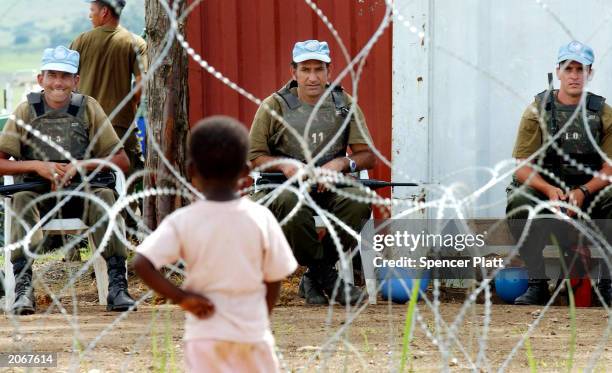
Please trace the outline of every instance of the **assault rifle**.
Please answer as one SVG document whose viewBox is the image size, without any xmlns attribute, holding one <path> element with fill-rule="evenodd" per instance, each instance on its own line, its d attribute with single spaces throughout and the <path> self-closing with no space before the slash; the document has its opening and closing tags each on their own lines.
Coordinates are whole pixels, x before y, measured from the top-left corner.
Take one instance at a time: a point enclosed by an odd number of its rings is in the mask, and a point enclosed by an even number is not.
<svg viewBox="0 0 612 373">
<path fill-rule="evenodd" d="M 26 178 L 24 182 L 10 185 L 6 185 L 0 186 L 0 195 L 7 197 L 22 191 L 30 191 L 42 194 L 47 193 L 51 191 L 51 184 L 49 180 L 44 179 L 37 177 L 32 177 L 30 178 Z M 99 172 L 87 182 L 90 188 L 115 188 L 116 180 L 114 173 L 110 172 Z M 80 175 L 76 175 L 71 181 L 69 185 L 63 187 L 63 189 L 68 190 L 76 188 L 82 181 Z"/>
<path fill-rule="evenodd" d="M 372 179 L 354 179 L 354 180 L 371 189 L 374 190 L 385 187 L 408 186 L 418 186 L 418 183 L 409 183 L 389 182 L 380 180 Z M 280 184 L 284 183 L 287 179 L 283 173 L 260 173 L 260 177 L 256 181 L 256 185 L 276 184 Z M 346 185 L 347 183 L 340 182 L 339 184 L 343 184 Z"/>
</svg>

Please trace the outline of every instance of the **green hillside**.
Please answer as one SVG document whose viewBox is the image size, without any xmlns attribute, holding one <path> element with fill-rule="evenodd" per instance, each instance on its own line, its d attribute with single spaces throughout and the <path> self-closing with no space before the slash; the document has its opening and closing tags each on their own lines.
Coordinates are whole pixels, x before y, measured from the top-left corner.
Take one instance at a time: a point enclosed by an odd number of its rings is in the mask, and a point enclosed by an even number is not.
<svg viewBox="0 0 612 373">
<path fill-rule="evenodd" d="M 91 24 L 88 18 L 89 5 L 82 0 L 0 0 L 1 4 L 0 9 L 0 88 L 2 89 L 18 75 L 27 75 L 26 71 L 35 70 L 39 67 L 41 54 L 44 48 L 60 45 L 68 45 L 78 34 L 91 28 Z M 144 27 L 144 0 L 128 0 L 121 18 L 121 24 L 133 32 L 141 35 Z M 3 93 L 0 89 L 0 104 L 4 102 Z M 19 99 L 16 94 L 15 100 Z"/>
</svg>

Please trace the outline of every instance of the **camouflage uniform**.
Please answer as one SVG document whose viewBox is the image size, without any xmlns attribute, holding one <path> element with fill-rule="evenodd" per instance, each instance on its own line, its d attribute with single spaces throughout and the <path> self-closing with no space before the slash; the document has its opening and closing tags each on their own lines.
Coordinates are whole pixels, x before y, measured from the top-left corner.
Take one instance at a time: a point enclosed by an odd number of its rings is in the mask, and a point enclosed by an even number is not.
<svg viewBox="0 0 612 373">
<path fill-rule="evenodd" d="M 315 166 L 322 166 L 333 159 L 346 156 L 347 146 L 354 144 L 367 144 L 369 135 L 362 112 L 356 104 L 352 118 L 347 118 L 352 99 L 338 86 L 323 101 L 313 116 L 315 106 L 301 102 L 297 96 L 297 82 L 293 81 L 264 101 L 265 105 L 279 113 L 294 131 L 288 129 L 270 115 L 264 105 L 259 109 L 251 128 L 249 160 L 253 160 L 263 155 L 290 158 L 306 163 L 306 157 L 302 145 L 308 147 L 313 157 L 319 157 L 314 161 Z M 316 230 L 313 209 L 303 205 L 282 228 L 298 262 L 308 268 L 300 283 L 300 295 L 304 297 L 309 304 L 327 304 L 323 291 L 331 299 L 336 285 L 343 289 L 343 282 L 337 282 L 338 274 L 333 267 L 338 259 L 338 251 L 329 234 L 325 235 L 321 243 Z M 317 205 L 331 213 L 358 233 L 372 213 L 370 205 L 329 191 L 319 193 L 312 191 L 310 195 Z M 284 190 L 268 206 L 280 222 L 297 206 L 298 198 L 292 191 Z M 343 247 L 346 251 L 356 246 L 356 240 L 340 227 L 335 226 Z M 353 303 L 361 298 L 361 292 L 351 285 L 347 299 L 340 292 L 336 293 L 336 300 L 343 304 L 347 301 Z M 350 195 L 361 195 L 360 189 L 347 187 L 342 190 Z M 253 198 L 258 201 L 271 190 L 265 189 L 254 194 Z M 344 123 L 345 129 L 340 131 Z M 306 131 L 310 119 L 310 125 Z"/>
<path fill-rule="evenodd" d="M 346 130 L 339 132 L 349 110 L 345 93 L 338 86 L 324 101 L 311 121 L 309 132 L 302 142 L 294 136 L 293 132 L 283 127 L 277 132 L 270 135 L 267 142 L 271 155 L 296 159 L 306 163 L 306 158 L 300 144 L 306 143 L 313 156 L 321 156 L 314 164 L 320 166 L 335 158 L 345 156 L 349 140 L 350 125 L 346 125 Z M 338 259 L 337 249 L 328 235 L 320 242 L 314 222 L 314 210 L 304 205 L 283 228 L 286 237 L 292 248 L 299 263 L 309 267 L 322 263 L 333 265 Z M 319 206 L 333 214 L 353 229 L 359 232 L 371 214 L 371 206 L 331 192 L 313 193 L 310 194 Z M 300 136 L 304 136 L 307 123 L 314 110 L 314 106 L 300 102 L 295 94 L 296 83 L 293 81 L 274 94 L 275 100 L 280 104 L 282 117 Z M 285 190 L 268 206 L 280 222 L 292 211 L 298 200 L 296 194 Z M 336 226 L 343 246 L 345 250 L 356 246 L 356 240 L 342 229 Z M 267 189 L 255 193 L 253 199 L 258 200 L 266 195 L 271 190 Z M 362 194 L 357 188 L 347 187 L 342 190 L 354 195 Z M 331 143 L 329 147 L 323 155 L 320 151 Z"/>
<path fill-rule="evenodd" d="M 306 158 L 302 146 L 305 142 L 313 156 L 317 155 L 321 156 L 314 165 L 321 166 L 335 158 L 345 156 L 348 143 L 348 130 L 342 131 L 340 136 L 335 136 L 340 130 L 348 112 L 343 93 L 341 88 L 334 90 L 324 101 L 313 117 L 314 106 L 300 102 L 291 90 L 294 86 L 292 81 L 275 95 L 281 106 L 283 119 L 301 136 L 306 135 L 305 131 L 310 117 L 310 125 L 308 135 L 299 139 L 285 127 L 270 137 L 268 142 L 268 146 L 274 156 L 279 156 L 296 159 L 306 164 Z M 329 147 L 324 154 L 320 154 L 323 149 L 329 145 Z"/>
<path fill-rule="evenodd" d="M 597 144 L 601 145 L 604 134 L 602 116 L 605 104 L 603 97 L 588 93 L 586 99 L 585 114 L 580 109 L 570 124 L 569 121 L 576 111 L 576 106 L 560 104 L 557 100 L 553 105 L 551 101 L 556 94 L 545 91 L 535 96 L 535 106 L 542 115 L 547 130 L 542 134 L 542 144 L 563 129 L 562 133 L 555 141 L 557 147 L 572 159 L 593 171 L 600 171 L 603 160 L 595 147 L 590 141 L 588 131 Z M 588 182 L 592 176 L 563 158 L 551 145 L 546 150 L 540 164 L 547 171 L 554 174 L 555 178 L 540 172 L 540 174 L 547 182 L 566 191 L 573 189 Z M 522 206 L 528 206 L 535 207 L 539 201 L 546 201 L 548 197 L 533 188 L 526 186 L 521 186 L 515 179 L 508 189 L 508 203 L 506 209 L 507 214 Z M 520 253 L 527 265 L 530 278 L 535 279 L 546 279 L 542 252 L 545 242 L 528 242 L 521 247 Z M 582 210 L 586 211 L 591 208 L 590 218 L 595 219 L 612 219 L 612 187 L 607 187 L 592 195 L 590 199 L 585 199 Z M 528 211 L 523 210 L 512 214 L 509 218 L 516 219 L 528 219 Z M 586 115 L 587 122 L 585 127 L 582 115 Z M 515 236 L 520 235 L 520 231 L 513 232 Z M 533 250 L 534 246 L 543 248 L 539 250 Z M 596 205 L 590 205 L 596 199 Z M 539 162 L 536 157 L 535 164 Z"/>
<path fill-rule="evenodd" d="M 114 145 L 118 144 L 118 139 L 109 124 L 106 129 L 98 127 L 88 115 L 85 109 L 93 98 L 73 93 L 67 109 L 50 110 L 46 107 L 41 93 L 32 93 L 28 95 L 29 112 L 27 112 L 29 124 L 45 138 L 50 139 L 70 153 L 77 160 L 92 158 L 90 147 L 92 132 L 97 134 L 96 130 L 102 130 L 101 135 L 110 138 L 94 143 L 106 142 L 112 146 L 104 151 L 109 152 Z M 108 215 L 104 208 L 93 202 L 76 197 L 59 197 L 31 203 L 41 195 L 31 191 L 24 191 L 13 194 L 12 208 L 16 215 L 13 219 L 10 239 L 13 243 L 22 240 L 30 229 L 40 221 L 40 217 L 48 212 L 61 200 L 67 198 L 68 203 L 59 210 L 59 218 L 79 217 L 90 227 L 100 223 L 92 233 L 94 246 L 99 248 L 108 226 Z M 109 280 L 107 302 L 107 310 L 124 311 L 135 305 L 127 290 L 126 248 L 117 235 L 125 237 L 123 221 L 119 215 L 116 221 L 117 225 L 111 235 L 109 243 L 101 253 L 106 261 Z M 15 143 L 15 137 L 21 132 L 12 121 L 6 125 L 0 139 L 3 152 L 14 155 L 19 161 L 38 160 L 57 162 L 69 161 L 66 156 L 28 131 L 22 134 Z M 12 309 L 13 313 L 22 315 L 35 313 L 36 305 L 32 283 L 32 256 L 26 256 L 22 247 L 12 250 L 11 259 L 16 280 L 15 287 L 16 299 Z M 109 207 L 115 203 L 115 192 L 108 188 L 96 188 L 85 186 L 83 192 L 89 192 L 100 199 Z M 40 229 L 34 233 L 29 248 L 36 253 L 46 244 Z M 16 178 L 22 180 L 29 178 L 39 179 L 39 175 L 23 175 Z M 94 100 L 91 104 L 95 111 L 102 111 Z M 109 121 L 104 114 L 103 118 L 95 117 L 103 122 Z M 17 148 L 7 145 L 12 142 Z"/>
<path fill-rule="evenodd" d="M 85 101 L 88 97 L 78 94 L 73 94 L 70 104 L 66 110 L 45 110 L 41 93 L 32 93 L 28 95 L 32 120 L 30 124 L 33 129 L 40 131 L 41 135 L 46 136 L 66 150 L 76 159 L 87 159 L 86 151 L 89 145 L 89 126 L 84 116 Z M 13 194 L 12 200 L 12 208 L 16 215 L 11 231 L 10 242 L 17 242 L 25 237 L 29 229 L 40 221 L 40 217 L 52 209 L 62 197 L 58 199 L 47 199 L 34 205 L 30 203 L 40 195 L 36 192 L 24 191 Z M 60 210 L 59 214 L 62 218 L 79 217 L 88 225 L 93 225 L 99 221 L 103 221 L 93 233 L 93 243 L 97 248 L 101 244 L 102 238 L 108 226 L 108 217 L 103 208 L 92 202 L 84 201 L 79 198 L 71 198 L 66 206 Z M 27 137 L 22 141 L 21 160 L 41 160 L 59 162 L 68 162 L 67 158 L 49 144 L 28 132 Z M 106 258 L 113 256 L 127 257 L 126 249 L 114 232 L 109 243 L 102 254 Z M 110 207 L 115 203 L 115 195 L 113 190 L 106 188 L 83 188 L 83 191 L 89 191 L 102 200 Z M 35 251 L 44 245 L 42 230 L 37 230 L 32 239 L 31 244 Z M 12 251 L 11 260 L 14 262 L 24 257 L 23 247 Z M 28 178 L 39 178 L 35 175 L 21 175 L 15 177 L 18 183 Z M 119 217 L 119 232 L 123 231 L 122 221 Z"/>
</svg>

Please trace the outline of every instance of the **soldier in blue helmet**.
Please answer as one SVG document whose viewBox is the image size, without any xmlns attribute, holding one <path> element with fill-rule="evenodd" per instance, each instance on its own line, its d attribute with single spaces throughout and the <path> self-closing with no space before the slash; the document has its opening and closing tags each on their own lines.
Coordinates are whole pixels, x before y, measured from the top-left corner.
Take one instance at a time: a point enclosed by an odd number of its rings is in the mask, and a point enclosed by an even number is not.
<svg viewBox="0 0 612 373">
<path fill-rule="evenodd" d="M 80 176 L 96 169 L 100 163 L 85 162 L 94 159 L 106 159 L 118 166 L 124 173 L 129 167 L 129 160 L 108 118 L 96 100 L 88 96 L 74 92 L 78 83 L 79 53 L 61 46 L 44 50 L 38 82 L 44 91 L 29 93 L 26 102 L 21 103 L 7 122 L 0 137 L 0 175 L 15 175 L 16 180 L 48 180 L 52 189 L 69 188 Z M 125 235 L 121 217 L 102 254 L 107 264 L 109 279 L 108 310 L 123 311 L 133 306 L 134 302 L 127 290 L 126 262 L 127 250 L 117 234 Z M 36 225 L 45 214 L 55 206 L 57 199 L 45 199 L 33 204 L 42 194 L 35 191 L 21 191 L 12 196 L 12 208 L 16 213 L 8 242 L 15 243 L 22 241 L 30 228 Z M 36 306 L 32 284 L 32 257 L 20 246 L 12 251 L 10 257 L 16 279 L 16 299 L 12 309 L 13 313 L 20 315 L 35 313 Z M 80 217 L 90 226 L 100 223 L 92 235 L 94 247 L 99 247 L 109 224 L 109 216 L 103 208 L 95 203 L 75 197 L 70 197 L 67 204 L 61 210 L 62 217 Z M 109 187 L 90 187 L 91 193 L 110 207 L 115 203 L 115 193 Z M 32 235 L 29 248 L 34 253 L 41 248 L 44 238 L 40 228 Z M 77 160 L 77 164 L 70 163 L 66 153 L 58 149 L 44 139 L 50 139 Z M 34 130 L 39 131 L 39 137 L 33 134 Z M 26 125 L 32 126 L 29 132 Z M 11 156 L 16 160 L 9 160 Z"/>
<path fill-rule="evenodd" d="M 307 161 L 300 141 L 281 122 L 271 115 L 269 107 L 277 112 L 306 142 L 313 156 L 317 158 L 315 166 L 341 173 L 346 173 L 374 168 L 376 159 L 369 145 L 371 141 L 362 111 L 348 94 L 339 86 L 334 87 L 328 95 L 322 95 L 329 88 L 331 58 L 327 42 L 312 40 L 295 43 L 290 71 L 292 78 L 285 86 L 267 98 L 257 111 L 251 128 L 249 159 L 255 166 L 264 166 L 269 162 L 284 159 L 294 159 L 303 164 Z M 307 304 L 325 305 L 334 300 L 342 304 L 358 302 L 363 297 L 359 288 L 348 283 L 348 296 L 345 296 L 345 287 L 334 266 L 338 258 L 337 250 L 329 234 L 319 241 L 313 217 L 314 211 L 309 207 L 303 206 L 282 228 L 299 263 L 308 268 L 300 283 L 300 295 L 304 297 Z M 330 212 L 358 233 L 372 213 L 370 205 L 351 198 L 346 195 L 360 195 L 358 188 L 343 187 L 343 194 L 330 192 L 320 186 L 310 194 L 318 205 Z M 296 207 L 297 197 L 290 190 L 284 190 L 268 206 L 280 222 Z M 281 164 L 267 168 L 265 172 L 282 172 L 288 179 L 300 169 L 294 164 Z M 355 248 L 356 242 L 343 228 L 337 226 L 343 249 Z M 257 192 L 255 199 L 263 198 L 270 189 Z M 355 106 L 353 114 L 348 117 L 351 106 Z M 309 132 L 305 134 L 307 123 L 310 123 Z M 348 147 L 352 152 L 347 156 Z"/>
<path fill-rule="evenodd" d="M 536 95 L 534 102 L 526 109 L 522 117 L 512 157 L 521 161 L 530 157 L 538 151 L 543 151 L 541 164 L 546 172 L 540 173 L 528 164 L 515 171 L 513 183 L 508 190 L 507 212 L 510 218 L 527 219 L 529 211 L 520 208 L 526 206 L 534 206 L 542 201 L 565 201 L 589 214 L 592 219 L 612 219 L 612 187 L 610 183 L 612 172 L 612 108 L 605 103 L 605 98 L 588 92 L 582 102 L 586 83 L 593 76 L 594 51 L 587 45 L 576 40 L 560 47 L 557 59 L 556 75 L 561 84 L 558 90 L 548 90 Z M 550 297 L 542 254 L 543 245 L 523 245 L 520 250 L 521 257 L 525 260 L 530 278 L 527 291 L 515 300 L 516 305 L 546 304 Z M 598 284 L 599 290 L 608 306 L 612 297 L 609 269 L 605 266 Z M 549 145 L 544 149 L 540 148 L 555 135 L 555 146 Z M 577 215 L 569 208 L 567 213 L 571 217 Z M 539 161 L 537 156 L 532 162 Z"/>
</svg>

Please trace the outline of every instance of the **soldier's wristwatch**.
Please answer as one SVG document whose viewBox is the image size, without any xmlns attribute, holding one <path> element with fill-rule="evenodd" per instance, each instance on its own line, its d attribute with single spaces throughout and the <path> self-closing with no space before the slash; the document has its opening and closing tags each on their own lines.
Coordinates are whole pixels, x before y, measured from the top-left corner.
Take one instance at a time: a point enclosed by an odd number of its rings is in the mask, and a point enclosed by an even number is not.
<svg viewBox="0 0 612 373">
<path fill-rule="evenodd" d="M 356 171 L 357 169 L 357 165 L 355 161 L 349 157 L 346 157 L 349 162 L 349 168 L 351 173 Z"/>
<path fill-rule="evenodd" d="M 590 192 L 588 188 L 584 185 L 581 185 L 577 188 L 580 189 L 583 193 L 586 201 L 590 200 L 591 193 Z"/>
</svg>

